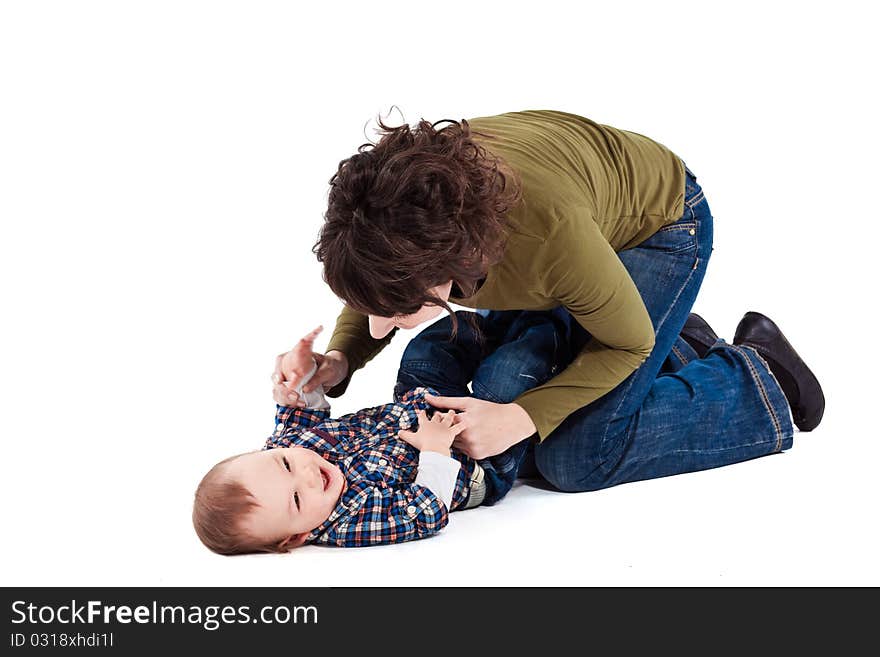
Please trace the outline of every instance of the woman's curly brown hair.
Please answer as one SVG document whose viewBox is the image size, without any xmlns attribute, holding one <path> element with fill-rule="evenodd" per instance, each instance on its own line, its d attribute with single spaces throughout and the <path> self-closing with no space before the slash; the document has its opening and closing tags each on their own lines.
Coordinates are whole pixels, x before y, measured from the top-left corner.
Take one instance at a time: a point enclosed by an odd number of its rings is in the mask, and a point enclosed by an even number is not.
<svg viewBox="0 0 880 657">
<path fill-rule="evenodd" d="M 501 261 L 509 224 L 505 213 L 521 200 L 522 185 L 513 170 L 471 137 L 475 134 L 492 140 L 492 136 L 471 130 L 467 120 L 445 119 L 431 124 L 422 118 L 416 126 L 389 127 L 379 117 L 380 141 L 359 146 L 356 154 L 342 161 L 330 181 L 329 201 L 320 235 L 312 250 L 323 265 L 323 278 L 341 300 L 358 312 L 386 317 L 416 313 L 425 303 L 442 306 L 452 317 L 454 337 L 457 330 L 456 316 L 446 302 L 428 293 L 428 289 L 453 281 L 464 297 L 472 295 L 491 264 Z"/>
</svg>

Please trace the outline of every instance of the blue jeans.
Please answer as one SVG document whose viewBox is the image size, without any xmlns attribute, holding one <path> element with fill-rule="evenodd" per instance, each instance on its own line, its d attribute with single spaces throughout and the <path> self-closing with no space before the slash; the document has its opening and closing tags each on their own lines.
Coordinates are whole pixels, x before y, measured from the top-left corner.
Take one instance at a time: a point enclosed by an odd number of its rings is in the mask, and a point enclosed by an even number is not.
<svg viewBox="0 0 880 657">
<path fill-rule="evenodd" d="M 702 360 L 679 335 L 696 298 L 712 249 L 713 219 L 706 198 L 693 173 L 687 168 L 684 214 L 677 221 L 664 227 L 639 245 L 618 254 L 640 292 L 655 329 L 655 347 L 644 363 L 618 386 L 594 402 L 572 412 L 550 435 L 534 447 L 534 462 L 541 476 L 561 491 L 599 490 L 616 484 L 718 467 L 791 448 L 794 434 L 788 405 L 779 385 L 762 358 L 752 349 L 718 341 Z M 556 347 L 549 369 L 563 367 L 592 337 L 561 307 L 552 312 Z M 430 369 L 427 343 L 438 339 L 433 324 L 416 337 L 417 345 L 405 352 L 400 368 L 405 377 L 412 375 L 408 357 L 421 359 L 421 372 Z M 482 318 L 491 335 L 511 321 L 509 315 L 535 311 L 491 311 Z M 517 376 L 515 367 L 511 373 L 497 372 L 491 386 L 505 388 Z M 442 366 L 438 361 L 430 377 L 443 379 Z M 491 387 L 481 382 L 480 391 Z"/>
<path fill-rule="evenodd" d="M 403 355 L 394 392 L 394 397 L 397 402 L 407 390 L 420 386 L 432 387 L 443 396 L 470 396 L 499 403 L 511 402 L 524 392 L 547 381 L 571 360 L 565 339 L 568 329 L 567 312 L 562 307 L 548 311 L 480 311 L 476 314 L 457 310 L 458 330 L 456 338 L 451 340 L 451 320 L 448 315 L 425 329 L 408 344 Z M 534 468 L 533 451 L 536 440 L 530 438 L 513 445 L 501 454 L 477 461 L 484 470 L 487 489 L 482 505 L 493 505 L 510 490 L 518 476 L 538 475 Z M 476 323 L 483 338 L 481 342 L 465 319 L 469 314 Z M 470 381 L 473 391 L 467 389 Z"/>
</svg>

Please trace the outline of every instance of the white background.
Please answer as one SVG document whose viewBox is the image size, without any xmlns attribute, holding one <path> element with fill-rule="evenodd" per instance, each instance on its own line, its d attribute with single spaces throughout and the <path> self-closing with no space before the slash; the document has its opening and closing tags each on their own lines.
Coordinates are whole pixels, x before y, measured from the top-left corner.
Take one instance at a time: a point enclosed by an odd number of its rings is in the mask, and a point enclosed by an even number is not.
<svg viewBox="0 0 880 657">
<path fill-rule="evenodd" d="M 879 584 L 876 475 L 880 450 L 876 426 L 877 174 L 876 34 L 864 3 L 738 3 L 508 2 L 271 3 L 267 2 L 6 2 L 0 11 L 0 272 L 2 276 L 2 585 L 600 585 Z M 520 486 L 498 506 L 453 514 L 448 528 L 432 539 L 398 546 L 353 550 L 307 547 L 285 556 L 219 557 L 199 544 L 190 521 L 192 494 L 204 471 L 224 456 L 260 447 L 274 424 L 269 378 L 275 356 L 319 322 L 326 326 L 318 347 L 329 338 L 340 304 L 323 282 L 312 252 L 335 166 L 370 138 L 379 113 L 395 124 L 541 108 L 561 109 L 650 136 L 686 159 L 703 187 L 716 221 L 715 251 L 696 309 L 727 339 L 744 311 L 755 309 L 773 316 L 823 382 L 828 403 L 824 423 L 786 453 L 719 469 L 573 495 Z M 333 404 L 339 413 L 388 401 L 408 331 L 356 376 L 347 394 Z"/>
</svg>

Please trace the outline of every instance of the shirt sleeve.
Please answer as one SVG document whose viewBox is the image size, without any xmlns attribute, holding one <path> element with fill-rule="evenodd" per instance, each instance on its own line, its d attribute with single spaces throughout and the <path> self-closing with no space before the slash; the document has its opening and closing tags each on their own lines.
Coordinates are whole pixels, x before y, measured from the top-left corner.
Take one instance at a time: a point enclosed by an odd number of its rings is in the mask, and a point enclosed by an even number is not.
<svg viewBox="0 0 880 657">
<path fill-rule="evenodd" d="M 376 486 L 365 487 L 356 497 L 346 502 L 350 514 L 318 536 L 314 542 L 346 547 L 360 547 L 383 544 L 398 543 L 424 538 L 437 533 L 448 524 L 448 509 L 441 499 L 429 489 L 419 484 L 414 483 L 395 488 Z"/>
<path fill-rule="evenodd" d="M 324 391 L 329 397 L 339 397 L 344 393 L 348 386 L 354 371 L 358 370 L 387 346 L 398 329 L 396 327 L 382 339 L 373 339 L 369 332 L 369 323 L 368 316 L 357 312 L 345 305 L 337 319 L 335 328 L 325 351 L 337 350 L 343 352 L 348 360 L 349 368 L 346 377 L 338 384 Z"/>
<path fill-rule="evenodd" d="M 293 407 L 282 406 L 276 404 L 275 428 L 275 432 L 278 433 L 288 429 L 308 429 L 324 422 L 329 418 L 329 411 L 325 410 Z"/>
<path fill-rule="evenodd" d="M 603 396 L 619 384 L 649 356 L 654 345 L 654 329 L 641 295 L 623 264 L 594 221 L 577 223 L 577 230 L 564 222 L 552 237 L 552 243 L 567 245 L 550 258 L 543 281 L 545 294 L 567 308 L 573 317 L 593 338 L 562 372 L 543 384 L 527 391 L 514 400 L 531 418 L 542 441 L 572 412 Z"/>
<path fill-rule="evenodd" d="M 461 465 L 456 459 L 433 451 L 421 451 L 419 459 L 418 473 L 415 482 L 431 491 L 441 499 L 449 510 L 452 506 L 453 496 Z"/>
</svg>

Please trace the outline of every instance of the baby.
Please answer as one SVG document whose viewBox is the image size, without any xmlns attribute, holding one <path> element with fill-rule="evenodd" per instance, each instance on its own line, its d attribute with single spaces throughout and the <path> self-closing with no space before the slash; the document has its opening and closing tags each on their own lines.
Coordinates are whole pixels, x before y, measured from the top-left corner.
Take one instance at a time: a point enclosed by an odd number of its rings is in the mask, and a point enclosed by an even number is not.
<svg viewBox="0 0 880 657">
<path fill-rule="evenodd" d="M 209 549 L 222 554 L 253 552 L 284 552 L 307 543 L 354 547 L 415 540 L 437 533 L 447 524 L 449 511 L 478 506 L 485 498 L 484 470 L 477 462 L 450 446 L 464 425 L 455 422 L 455 411 L 435 412 L 429 418 L 425 393 L 440 395 L 434 388 L 418 387 L 403 394 L 398 401 L 332 419 L 321 387 L 305 395 L 301 389 L 318 368 L 312 356 L 313 342 L 321 328 L 310 333 L 282 358 L 281 369 L 286 381 L 297 381 L 295 389 L 306 405 L 302 408 L 277 405 L 275 430 L 261 450 L 237 455 L 216 464 L 201 481 L 195 494 L 193 521 L 198 536 Z"/>
</svg>

